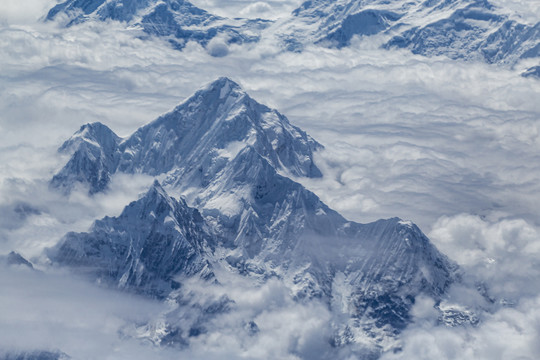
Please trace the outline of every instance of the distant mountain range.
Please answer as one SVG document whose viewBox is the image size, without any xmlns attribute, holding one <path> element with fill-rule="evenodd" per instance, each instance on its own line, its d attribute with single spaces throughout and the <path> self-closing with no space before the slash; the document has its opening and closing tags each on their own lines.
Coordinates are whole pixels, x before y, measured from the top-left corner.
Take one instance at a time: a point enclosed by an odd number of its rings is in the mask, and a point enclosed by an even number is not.
<svg viewBox="0 0 540 360">
<path fill-rule="evenodd" d="M 336 315 L 335 333 L 330 341 L 337 347 L 366 338 L 372 339 L 375 349 L 380 341 L 394 337 L 410 323 L 410 308 L 420 294 L 442 300 L 448 287 L 459 279 L 457 266 L 438 251 L 414 224 L 396 218 L 363 224 L 348 221 L 327 206 L 314 194 L 291 178 L 323 176 L 312 157 L 322 146 L 276 111 L 258 103 L 243 91 L 238 84 L 226 78 L 220 78 L 197 92 L 169 113 L 142 127 L 125 139 L 120 138 L 104 125 L 97 123 L 84 125 L 59 150 L 71 153 L 71 159 L 51 181 L 51 186 L 67 193 L 81 185 L 92 193 L 107 192 L 107 185 L 115 173 L 142 173 L 162 178 L 164 186 L 155 181 L 146 194 L 126 207 L 119 217 L 99 219 L 86 233 L 68 233 L 48 254 L 54 265 L 67 267 L 100 283 L 152 297 L 184 303 L 182 281 L 193 277 L 212 283 L 220 283 L 220 276 L 213 271 L 217 267 L 231 273 L 264 282 L 276 277 L 289 288 L 296 301 L 321 300 Z M 179 330 L 171 325 L 155 343 L 189 343 L 190 329 Z M 228 310 L 229 299 L 219 298 L 211 307 L 213 314 Z M 203 311 L 191 327 L 202 328 L 209 314 Z M 173 312 L 166 317 L 170 324 L 179 323 Z M 183 195 L 186 200 L 170 197 L 169 191 Z"/>
<path fill-rule="evenodd" d="M 258 42 L 260 32 L 272 22 L 265 20 L 228 19 L 211 14 L 185 0 L 68 0 L 50 9 L 45 20 L 52 20 L 64 16 L 65 26 L 72 26 L 82 22 L 95 20 L 102 21 L 114 20 L 124 22 L 129 26 L 142 29 L 146 34 L 167 38 L 176 49 L 182 49 L 188 41 L 194 41 L 206 46 L 210 40 L 219 35 L 223 36 L 226 42 L 233 43 Z"/>
<path fill-rule="evenodd" d="M 512 18 L 486 0 L 398 0 L 389 2 L 385 0 L 307 0 L 287 18 L 274 24 L 269 20 L 227 19 L 213 15 L 184 0 L 69 0 L 57 5 L 49 11 L 46 19 L 51 20 L 62 14 L 67 20 L 68 26 L 87 20 L 117 20 L 142 29 L 148 34 L 166 37 L 180 50 L 187 41 L 196 41 L 206 46 L 211 39 L 219 35 L 224 37 L 228 43 L 258 42 L 262 37 L 277 36 L 285 49 L 299 51 L 311 44 L 342 48 L 350 45 L 353 37 L 379 36 L 382 40 L 384 49 L 405 48 L 424 56 L 446 56 L 452 59 L 481 61 L 512 66 L 522 59 L 540 58 L 540 22 L 531 25 Z"/>
<path fill-rule="evenodd" d="M 311 23 L 314 30 L 310 33 L 313 42 L 339 47 L 349 46 L 353 36 L 368 36 L 380 34 L 390 38 L 383 44 L 384 48 L 406 48 L 417 54 L 428 56 L 444 55 L 454 59 L 477 60 L 493 63 L 515 64 L 520 59 L 540 57 L 540 22 L 532 26 L 517 22 L 504 15 L 494 6 L 486 0 L 452 0 L 388 1 L 375 0 L 367 1 L 337 1 L 315 0 L 306 2 L 292 14 L 295 18 L 305 23 Z"/>
</svg>

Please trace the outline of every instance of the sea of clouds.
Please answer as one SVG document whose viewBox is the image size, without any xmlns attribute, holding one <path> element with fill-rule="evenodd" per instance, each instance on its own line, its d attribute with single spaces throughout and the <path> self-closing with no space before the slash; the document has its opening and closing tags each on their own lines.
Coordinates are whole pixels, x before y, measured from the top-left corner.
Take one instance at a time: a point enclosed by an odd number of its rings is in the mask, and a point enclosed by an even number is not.
<svg viewBox="0 0 540 360">
<path fill-rule="evenodd" d="M 85 231 L 96 218 L 116 215 L 153 181 L 146 177 L 115 176 L 110 193 L 89 198 L 82 190 L 66 198 L 48 190 L 47 182 L 66 160 L 55 150 L 84 123 L 102 121 L 122 137 L 174 107 L 202 85 L 224 75 L 240 83 L 253 98 L 281 112 L 325 146 L 316 159 L 325 176 L 321 179 L 297 179 L 349 219 L 364 222 L 396 216 L 416 222 L 438 248 L 461 266 L 465 284 L 449 293 L 455 301 L 483 310 L 478 327 L 447 328 L 438 324 L 431 299 L 416 302 L 414 323 L 402 334 L 403 351 L 384 355 L 385 359 L 539 359 L 540 313 L 540 215 L 540 80 L 518 76 L 528 63 L 509 68 L 415 56 L 405 51 L 382 51 L 375 40 L 356 40 L 351 47 L 342 50 L 309 47 L 302 53 L 283 52 L 272 38 L 257 45 L 229 46 L 225 57 L 215 57 L 198 44 L 188 44 L 183 52 L 174 51 L 162 39 L 140 40 L 138 30 L 127 30 L 120 23 L 85 24 L 67 29 L 38 21 L 56 1 L 36 0 L 6 1 L 0 13 L 0 255 L 15 249 L 45 270 L 44 248 L 54 245 L 67 231 Z M 0 348 L 60 350 L 81 358 L 173 358 L 176 353 L 119 336 L 128 323 L 149 321 L 162 304 L 97 289 L 61 274 L 37 273 L 16 269 L 1 271 Z M 188 351 L 195 358 L 211 358 L 224 353 L 230 358 L 314 358 L 313 348 L 324 358 L 329 350 L 316 347 L 330 331 L 326 322 L 331 316 L 318 304 L 301 305 L 291 300 L 285 289 L 274 283 L 247 289 L 237 280 L 228 295 L 240 304 L 231 314 L 214 320 L 214 330 L 198 338 Z M 271 19 L 289 11 L 297 2 L 231 2 L 226 8 L 218 1 L 198 1 L 197 5 L 243 12 L 244 16 L 267 13 Z M 246 312 L 260 319 L 260 336 L 247 340 L 227 324 L 241 324 Z M 538 9 L 517 0 L 498 0 L 494 3 L 538 20 Z M 472 289 L 482 284 L 493 301 L 487 305 Z M 240 294 L 248 293 L 254 301 L 247 305 Z"/>
</svg>

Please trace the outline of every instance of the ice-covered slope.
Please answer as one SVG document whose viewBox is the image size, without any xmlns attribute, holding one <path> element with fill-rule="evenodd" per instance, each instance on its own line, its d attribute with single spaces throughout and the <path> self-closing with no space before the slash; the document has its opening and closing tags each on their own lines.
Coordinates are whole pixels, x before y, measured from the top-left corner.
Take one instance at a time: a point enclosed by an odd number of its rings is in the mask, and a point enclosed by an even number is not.
<svg viewBox="0 0 540 360">
<path fill-rule="evenodd" d="M 302 41 L 303 32 L 301 24 L 308 29 L 307 34 L 308 41 L 339 47 L 348 46 L 353 36 L 369 36 L 381 33 L 387 40 L 384 46 L 388 48 L 397 47 L 408 48 L 414 53 L 428 56 L 444 55 L 454 59 L 480 60 L 490 63 L 503 63 L 514 64 L 520 59 L 540 56 L 540 22 L 534 25 L 517 22 L 485 0 L 415 0 L 411 1 L 351 0 L 330 1 L 326 0 L 305 1 L 293 14 L 294 16 L 285 32 L 293 30 L 293 34 Z"/>
<path fill-rule="evenodd" d="M 203 219 L 197 210 L 187 206 L 183 200 L 176 200 L 168 196 L 159 183 L 155 182 L 142 198 L 129 204 L 119 217 L 106 217 L 95 222 L 88 233 L 68 233 L 55 248 L 48 250 L 48 255 L 55 264 L 74 268 L 78 272 L 106 284 L 157 297 L 164 297 L 179 284 L 174 280 L 175 275 L 188 276 L 200 276 L 207 279 L 212 277 L 211 266 L 208 260 L 208 254 L 215 245 L 215 237 L 211 236 Z"/>
<path fill-rule="evenodd" d="M 106 21 L 111 20 L 124 22 L 128 25 L 140 28 L 147 34 L 166 37 L 179 49 L 183 48 L 187 41 L 194 41 L 205 45 L 218 34 L 222 34 L 229 43 L 240 43 L 257 41 L 261 30 L 270 24 L 270 21 L 258 20 L 226 19 L 209 13 L 185 0 L 66 0 L 49 10 L 46 19 L 51 20 L 61 17 L 67 18 L 67 26 L 90 20 Z"/>
</svg>

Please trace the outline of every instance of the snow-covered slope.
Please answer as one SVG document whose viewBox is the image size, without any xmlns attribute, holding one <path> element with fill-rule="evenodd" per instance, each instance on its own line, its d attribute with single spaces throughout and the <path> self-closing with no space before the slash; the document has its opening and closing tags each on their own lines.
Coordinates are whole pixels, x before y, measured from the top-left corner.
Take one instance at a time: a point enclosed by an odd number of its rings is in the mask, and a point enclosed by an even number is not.
<svg viewBox="0 0 540 360">
<path fill-rule="evenodd" d="M 488 2 L 484 0 L 478 0 L 452 11 L 451 15 L 442 19 L 437 19 L 425 25 L 415 26 L 395 36 L 387 43 L 388 47 L 396 46 L 409 48 L 413 53 L 430 56 L 435 55 L 445 55 L 454 59 L 466 59 L 481 60 L 491 63 L 503 63 L 514 64 L 520 59 L 540 57 L 540 22 L 532 26 L 522 24 L 503 15 L 497 13 L 496 9 Z"/>
<path fill-rule="evenodd" d="M 187 41 L 194 41 L 205 45 L 218 34 L 222 34 L 229 43 L 237 43 L 258 41 L 260 31 L 269 25 L 270 21 L 256 20 L 228 19 L 213 15 L 185 0 L 66 0 L 49 10 L 46 19 L 52 20 L 61 16 L 67 18 L 67 26 L 90 20 L 97 20 L 102 21 L 113 20 L 127 23 L 127 25 L 141 29 L 148 34 L 170 38 L 170 42 L 179 49 L 183 48 Z"/>
<path fill-rule="evenodd" d="M 341 48 L 349 45 L 354 36 L 367 36 L 380 35 L 384 48 L 406 48 L 417 54 L 428 56 L 444 55 L 454 59 L 474 60 L 512 65 L 523 59 L 540 57 L 540 23 L 527 24 L 503 9 L 499 9 L 486 0 L 397 0 L 393 1 L 379 0 L 307 0 L 287 18 L 282 19 L 273 26 L 270 20 L 228 19 L 213 15 L 184 0 L 67 0 L 51 9 L 45 18 L 51 20 L 60 16 L 67 17 L 67 26 L 90 20 L 115 20 L 125 22 L 132 27 L 139 28 L 150 34 L 168 38 L 175 47 L 182 49 L 187 41 L 196 41 L 206 46 L 211 39 L 220 34 L 230 43 L 258 42 L 262 37 L 271 37 L 277 34 L 285 49 L 299 51 L 305 46 L 313 43 Z"/>
<path fill-rule="evenodd" d="M 85 124 L 68 140 L 59 148 L 59 153 L 65 153 L 72 154 L 70 159 L 66 166 L 55 175 L 50 183 L 51 187 L 60 189 L 63 193 L 68 193 L 79 183 L 83 183 L 87 185 L 91 194 L 102 191 L 106 188 L 110 181 L 110 175 L 114 170 L 120 154 L 118 146 L 121 139 L 107 127 L 101 123 Z"/>
<path fill-rule="evenodd" d="M 206 278 L 212 278 L 211 267 L 206 255 L 215 245 L 215 238 L 209 234 L 207 226 L 198 211 L 187 206 L 183 200 L 176 200 L 168 196 L 157 180 L 144 196 L 128 205 L 119 217 L 106 217 L 94 223 L 88 233 L 68 233 L 55 248 L 48 250 L 48 256 L 57 264 L 74 268 L 79 272 L 106 284 L 157 297 L 164 297 L 179 284 L 173 279 L 175 275 L 191 276 L 196 275 Z"/>
<path fill-rule="evenodd" d="M 309 29 L 307 42 L 314 42 L 337 47 L 348 46 L 353 36 L 369 36 L 381 33 L 388 40 L 384 46 L 388 48 L 397 47 L 408 48 L 414 53 L 428 56 L 444 55 L 454 59 L 480 60 L 490 63 L 501 63 L 514 64 L 520 59 L 540 56 L 540 23 L 529 25 L 517 22 L 485 0 L 417 0 L 411 1 L 345 0 L 333 1 L 323 0 L 307 1 L 293 12 L 294 18 L 285 32 L 293 30 L 296 37 L 302 39 L 302 24 Z"/>
<path fill-rule="evenodd" d="M 119 218 L 106 218 L 95 223 L 89 233 L 69 233 L 50 255 L 54 262 L 89 273 L 105 282 L 153 295 L 182 297 L 169 292 L 175 287 L 172 278 L 210 272 L 215 267 L 261 281 L 272 277 L 281 279 L 297 301 L 321 300 L 337 315 L 335 343 L 340 344 L 368 337 L 381 341 L 396 334 L 408 324 L 410 309 L 419 293 L 440 299 L 455 278 L 455 266 L 435 248 L 416 226 L 396 218 L 365 224 L 350 222 L 324 204 L 317 196 L 288 176 L 322 176 L 313 161 L 313 152 L 322 146 L 277 112 L 257 103 L 229 79 L 221 78 L 196 93 L 171 112 L 142 127 L 126 140 L 108 142 L 93 140 L 95 144 L 109 144 L 107 159 L 114 159 L 114 171 L 162 175 L 168 191 L 185 196 L 189 205 L 198 208 L 204 219 L 182 201 L 174 200 L 156 183 L 142 199 L 129 205 Z M 65 147 L 86 147 L 93 132 L 82 130 L 66 143 Z M 91 172 L 81 178 L 68 176 L 73 158 L 62 171 L 65 181 L 90 181 L 93 177 Z M 62 188 L 69 189 L 71 185 L 63 183 Z M 73 169 L 79 175 L 79 166 Z"/>
<path fill-rule="evenodd" d="M 204 185 L 245 148 L 250 147 L 278 170 L 297 176 L 321 177 L 320 171 L 313 163 L 313 152 L 322 147 L 304 132 L 289 123 L 288 119 L 278 112 L 258 103 L 246 94 L 239 85 L 227 78 L 220 78 L 197 92 L 171 112 L 142 127 L 129 137 L 122 140 L 103 124 L 98 123 L 83 125 L 58 151 L 74 153 L 71 159 L 50 182 L 53 187 L 69 190 L 78 182 L 89 186 L 91 193 L 105 189 L 112 175 L 116 172 L 149 174 L 154 176 L 169 173 L 168 184 L 182 177 L 185 186 L 185 178 L 190 178 L 189 185 Z"/>
<path fill-rule="evenodd" d="M 531 77 L 540 79 L 540 64 L 539 66 L 535 66 L 528 69 L 524 72 L 523 71 L 522 76 L 527 77 Z"/>
</svg>

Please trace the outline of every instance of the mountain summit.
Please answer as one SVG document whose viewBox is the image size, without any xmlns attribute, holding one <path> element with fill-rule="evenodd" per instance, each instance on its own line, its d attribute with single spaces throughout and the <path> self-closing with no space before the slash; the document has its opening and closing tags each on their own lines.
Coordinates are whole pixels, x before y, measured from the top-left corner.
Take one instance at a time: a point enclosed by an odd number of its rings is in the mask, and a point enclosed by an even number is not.
<svg viewBox="0 0 540 360">
<path fill-rule="evenodd" d="M 49 250 L 48 255 L 57 264 L 74 268 L 77 272 L 91 277 L 100 282 L 121 288 L 155 297 L 164 297 L 179 285 L 174 279 L 175 275 L 192 276 L 196 274 L 204 278 L 213 277 L 207 255 L 216 244 L 199 212 L 195 209 L 188 207 L 184 201 L 172 199 L 156 181 L 140 199 L 129 204 L 117 218 L 106 217 L 94 223 L 88 233 L 68 233 L 55 248 Z"/>
<path fill-rule="evenodd" d="M 92 193 L 104 190 L 108 185 L 111 175 L 117 172 L 150 174 L 154 176 L 169 173 L 168 184 L 177 178 L 189 178 L 202 184 L 208 183 L 208 179 L 221 171 L 224 165 L 246 147 L 250 147 L 280 171 L 296 176 L 321 177 L 321 172 L 313 162 L 313 153 L 323 147 L 297 127 L 291 125 L 287 118 L 278 112 L 258 103 L 243 91 L 238 84 L 227 78 L 220 78 L 198 91 L 172 111 L 139 129 L 126 139 L 121 139 L 102 123 L 86 124 L 61 146 L 59 151 L 73 153 L 72 158 L 52 179 L 51 186 L 70 191 L 77 182 L 87 185 Z"/>
<path fill-rule="evenodd" d="M 51 187 L 59 189 L 66 194 L 72 191 L 77 184 L 86 184 L 89 188 L 89 193 L 92 194 L 105 190 L 109 184 L 111 175 L 115 170 L 119 155 L 119 151 L 118 147 L 121 140 L 113 131 L 103 124 L 98 122 L 90 124 L 85 124 L 68 140 L 57 150 L 62 153 L 72 154 L 71 158 L 67 164 L 53 177 L 50 183 Z"/>
</svg>

